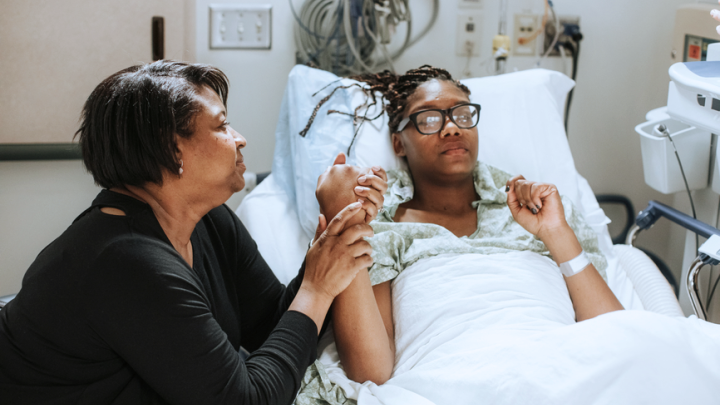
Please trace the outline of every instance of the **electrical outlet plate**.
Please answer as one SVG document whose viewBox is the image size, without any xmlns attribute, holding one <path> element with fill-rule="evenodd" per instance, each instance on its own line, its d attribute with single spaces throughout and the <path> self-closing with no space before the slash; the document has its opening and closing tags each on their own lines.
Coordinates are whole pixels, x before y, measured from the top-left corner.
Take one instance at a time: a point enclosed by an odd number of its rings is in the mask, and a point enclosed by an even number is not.
<svg viewBox="0 0 720 405">
<path fill-rule="evenodd" d="M 209 8 L 210 12 L 210 49 L 271 49 L 271 15 L 272 5 L 232 4 L 211 4 Z"/>
<path fill-rule="evenodd" d="M 475 57 L 480 56 L 480 47 L 482 39 L 482 26 L 483 16 L 482 12 L 460 12 L 457 17 L 456 55 L 466 57 Z"/>
<path fill-rule="evenodd" d="M 560 27 L 561 33 L 558 39 L 557 43 L 563 43 L 570 39 L 568 36 L 564 35 L 565 27 L 566 24 L 572 24 L 580 26 L 580 16 L 559 16 Z M 543 53 L 546 52 L 553 41 L 556 31 L 556 26 L 555 21 L 548 20 L 546 24 L 544 32 L 543 47 Z M 547 55 L 550 56 L 560 56 L 557 46 Z"/>
<path fill-rule="evenodd" d="M 512 49 L 513 55 L 518 56 L 535 56 L 537 48 L 537 37 L 529 41 L 522 44 L 520 42 L 521 38 L 528 38 L 536 34 L 536 30 L 540 29 L 539 25 L 540 16 L 533 14 L 515 14 L 514 19 L 514 29 Z"/>
</svg>

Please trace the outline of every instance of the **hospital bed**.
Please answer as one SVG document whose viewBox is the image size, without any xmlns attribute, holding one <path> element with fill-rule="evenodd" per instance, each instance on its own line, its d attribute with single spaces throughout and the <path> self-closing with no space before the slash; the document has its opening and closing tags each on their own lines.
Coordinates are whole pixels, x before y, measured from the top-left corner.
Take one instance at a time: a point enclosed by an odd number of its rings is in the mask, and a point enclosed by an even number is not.
<svg viewBox="0 0 720 405">
<path fill-rule="evenodd" d="M 379 106 L 367 106 L 365 94 L 356 85 L 339 91 L 320 109 L 306 136 L 300 135 L 319 100 L 339 85 L 353 85 L 354 80 L 340 79 L 330 73 L 297 65 L 289 76 L 276 132 L 276 146 L 271 175 L 267 178 L 244 199 L 236 212 L 256 241 L 260 251 L 281 282 L 286 283 L 296 275 L 316 226 L 319 210 L 314 193 L 317 179 L 339 151 L 348 154 L 348 163 L 363 166 L 379 165 L 387 169 L 401 167 L 404 163 L 392 154 L 386 114 L 373 121 L 353 119 L 350 115 L 359 107 L 360 116 L 375 117 L 380 113 Z M 557 72 L 540 69 L 535 69 L 498 76 L 468 79 L 461 81 L 472 91 L 471 100 L 483 106 L 479 125 L 479 160 L 512 173 L 522 173 L 527 179 L 555 183 L 561 194 L 571 199 L 597 234 L 600 248 L 608 260 L 607 277 L 608 284 L 625 308 L 651 311 L 671 316 L 683 316 L 673 290 L 656 266 L 643 252 L 629 245 L 613 245 L 607 227 L 609 220 L 600 207 L 589 184 L 576 170 L 563 127 L 563 110 L 565 97 L 574 84 L 569 78 Z M 328 114 L 328 110 L 336 110 L 346 114 Z"/>
<path fill-rule="evenodd" d="M 715 388 L 720 380 L 720 328 L 691 316 L 685 319 L 672 287 L 647 255 L 630 245 L 613 243 L 608 231 L 608 220 L 587 181 L 576 170 L 563 126 L 563 109 L 566 96 L 575 83 L 558 72 L 536 69 L 497 76 L 462 80 L 472 93 L 470 100 L 483 106 L 478 127 L 479 160 L 533 180 L 554 183 L 561 194 L 571 200 L 597 235 L 599 247 L 607 259 L 607 283 L 626 310 L 604 315 L 589 322 L 574 323 L 571 308 L 564 327 L 546 333 L 532 329 L 537 325 L 526 312 L 540 311 L 545 304 L 568 292 L 560 275 L 555 292 L 538 290 L 522 277 L 536 277 L 534 270 L 528 273 L 529 262 L 499 263 L 492 255 L 426 258 L 406 269 L 392 282 L 396 356 L 392 379 L 381 386 L 351 381 L 344 373 L 332 334 L 327 332 L 318 345 L 319 358 L 307 371 L 295 404 L 314 404 L 317 397 L 335 404 L 346 404 L 336 398 L 353 398 L 359 405 L 406 403 L 424 404 L 473 403 L 483 397 L 490 403 L 679 403 L 691 399 L 695 403 L 717 403 Z M 271 174 L 246 197 L 236 212 L 258 244 L 259 250 L 281 282 L 286 283 L 296 275 L 316 228 L 319 208 L 315 198 L 316 180 L 339 152 L 346 152 L 349 163 L 366 167 L 378 164 L 388 170 L 405 164 L 392 153 L 386 118 L 377 105 L 371 106 L 356 82 L 303 66 L 296 66 L 289 75 L 276 132 L 276 146 Z M 495 308 L 479 316 L 467 316 L 458 307 L 516 289 L 516 283 L 525 283 L 524 297 L 530 297 L 523 308 L 500 300 Z M 342 86 L 320 109 L 306 136 L 301 136 L 317 103 L 337 87 Z M 660 387 L 695 386 L 694 391 L 655 389 Z M 499 320 L 500 326 L 484 330 L 488 317 Z M 540 256 L 517 253 L 530 262 Z M 424 286 L 433 286 L 432 291 L 416 292 Z M 506 284 L 492 282 L 499 274 Z M 553 263 L 546 270 L 559 274 Z M 379 116 L 375 121 L 361 118 Z"/>
</svg>

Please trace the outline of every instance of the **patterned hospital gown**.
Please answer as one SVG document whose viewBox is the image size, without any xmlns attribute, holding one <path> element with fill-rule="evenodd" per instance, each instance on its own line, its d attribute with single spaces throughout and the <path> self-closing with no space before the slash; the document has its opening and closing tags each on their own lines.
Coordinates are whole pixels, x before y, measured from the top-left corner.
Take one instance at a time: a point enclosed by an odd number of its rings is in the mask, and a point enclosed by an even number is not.
<svg viewBox="0 0 720 405">
<path fill-rule="evenodd" d="M 442 226 L 425 223 L 397 223 L 393 221 L 398 206 L 412 199 L 414 191 L 411 175 L 405 170 L 388 170 L 388 189 L 384 197 L 384 211 L 371 224 L 376 235 L 366 240 L 372 245 L 374 263 L 370 270 L 371 283 L 375 285 L 395 278 L 405 269 L 421 259 L 448 253 L 461 254 L 465 253 L 488 254 L 505 253 L 515 251 L 532 251 L 547 257 L 552 257 L 544 243 L 527 231 L 513 219 L 507 203 L 507 195 L 504 191 L 507 181 L 513 176 L 497 168 L 478 161 L 473 172 L 475 190 L 480 199 L 472 203 L 477 212 L 477 230 L 469 236 L 458 237 Z M 320 404 L 351 404 L 356 402 L 347 398 L 341 388 L 331 383 L 320 361 L 316 362 L 307 369 L 295 405 Z M 582 247 L 602 277 L 607 281 L 606 271 L 607 263 L 605 256 L 600 251 L 596 234 L 585 221 L 580 212 L 566 196 L 562 198 L 566 220 L 575 233 Z"/>
</svg>

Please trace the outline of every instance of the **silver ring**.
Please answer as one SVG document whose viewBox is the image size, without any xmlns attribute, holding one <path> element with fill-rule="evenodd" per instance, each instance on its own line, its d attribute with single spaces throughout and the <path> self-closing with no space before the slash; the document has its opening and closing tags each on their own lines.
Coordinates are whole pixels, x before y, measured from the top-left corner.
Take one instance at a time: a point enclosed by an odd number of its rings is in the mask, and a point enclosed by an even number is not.
<svg viewBox="0 0 720 405">
<path fill-rule="evenodd" d="M 384 213 L 385 211 L 384 207 L 382 207 L 378 210 L 378 214 Z"/>
</svg>

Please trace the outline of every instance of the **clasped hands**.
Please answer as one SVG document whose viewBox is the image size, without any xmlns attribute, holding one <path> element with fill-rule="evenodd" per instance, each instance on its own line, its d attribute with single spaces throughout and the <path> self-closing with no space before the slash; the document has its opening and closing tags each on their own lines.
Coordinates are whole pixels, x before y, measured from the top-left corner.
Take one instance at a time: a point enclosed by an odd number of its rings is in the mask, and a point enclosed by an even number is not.
<svg viewBox="0 0 720 405">
<path fill-rule="evenodd" d="M 358 271 L 372 266 L 371 247 L 363 238 L 373 236 L 373 230 L 368 224 L 376 217 L 384 202 L 383 195 L 387 189 L 387 176 L 384 170 L 378 167 L 363 168 L 347 165 L 345 155 L 341 153 L 336 158 L 333 164 L 319 177 L 316 192 L 316 196 L 320 206 L 318 225 L 312 246 L 307 254 L 305 278 L 312 286 L 330 298 L 334 298 L 351 283 Z"/>
</svg>

